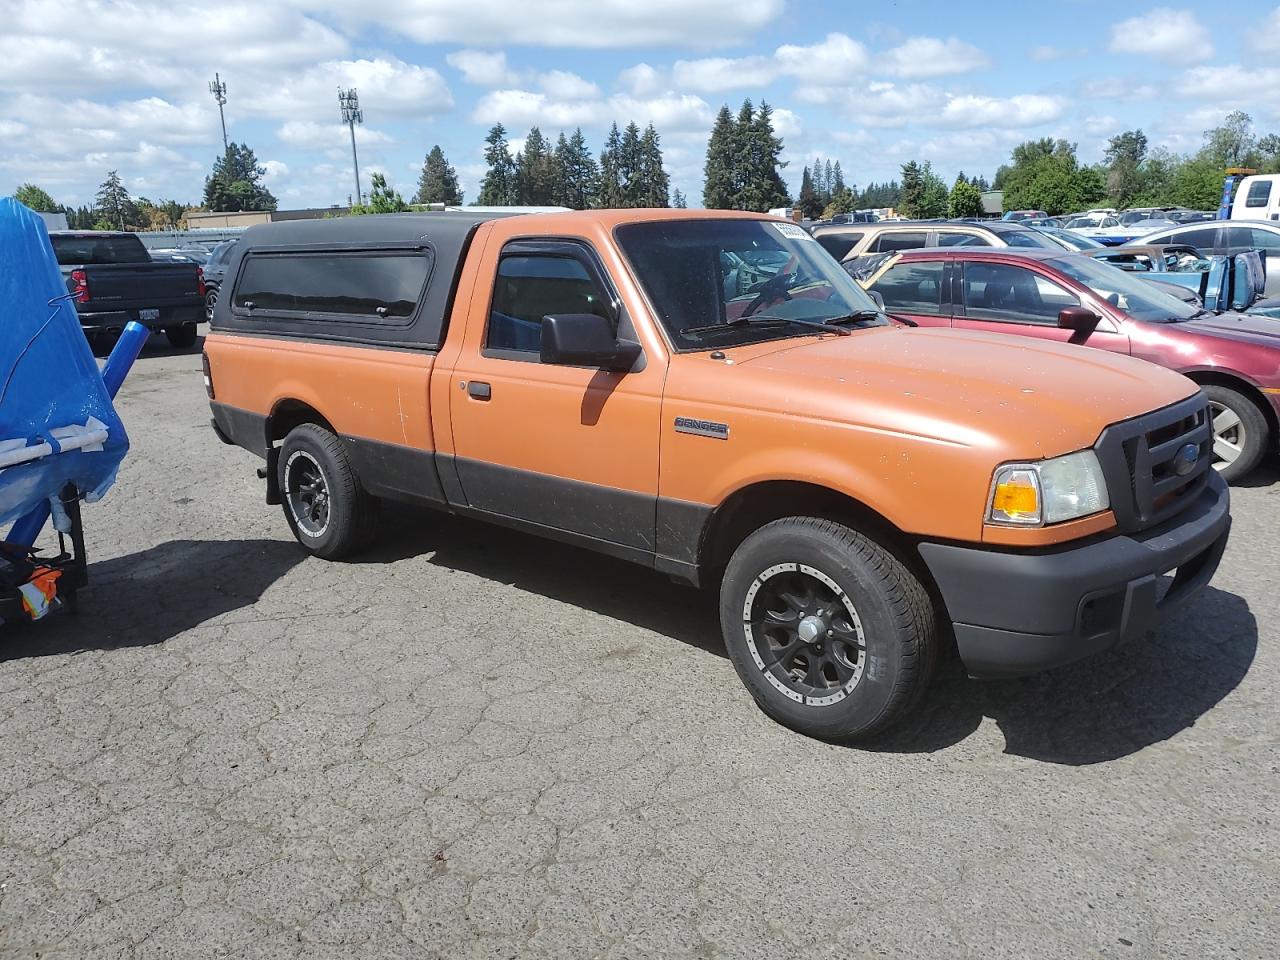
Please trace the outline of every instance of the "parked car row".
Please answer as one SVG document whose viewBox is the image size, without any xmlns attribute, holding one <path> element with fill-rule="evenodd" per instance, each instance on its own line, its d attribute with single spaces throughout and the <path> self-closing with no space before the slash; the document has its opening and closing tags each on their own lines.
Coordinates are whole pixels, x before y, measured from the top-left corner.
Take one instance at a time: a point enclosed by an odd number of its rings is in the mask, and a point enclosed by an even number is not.
<svg viewBox="0 0 1280 960">
<path fill-rule="evenodd" d="M 1229 482 L 1243 478 L 1276 443 L 1280 403 L 1280 323 L 1267 317 L 1235 313 L 1215 314 L 1185 302 L 1132 274 L 1080 253 L 965 247 L 957 249 L 919 249 L 893 254 L 860 282 L 881 299 L 887 311 L 924 326 L 939 326 L 1080 344 L 1141 358 L 1177 371 L 1202 385 L 1212 410 L 1215 466 Z"/>
</svg>

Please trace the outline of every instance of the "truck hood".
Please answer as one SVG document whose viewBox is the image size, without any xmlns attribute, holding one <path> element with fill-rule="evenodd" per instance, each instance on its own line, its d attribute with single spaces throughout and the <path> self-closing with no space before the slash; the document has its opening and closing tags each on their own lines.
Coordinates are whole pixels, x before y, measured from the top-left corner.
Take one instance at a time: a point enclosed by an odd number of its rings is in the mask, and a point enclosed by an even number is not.
<svg viewBox="0 0 1280 960">
<path fill-rule="evenodd" d="M 1146 362 L 1085 347 L 992 334 L 936 328 L 875 328 L 848 336 L 779 343 L 777 349 L 738 360 L 760 379 L 785 392 L 784 410 L 865 425 L 872 429 L 1006 451 L 1029 459 L 1053 456 L 1091 446 L 1107 425 L 1167 406 L 1195 393 L 1198 387 L 1184 376 Z"/>
</svg>

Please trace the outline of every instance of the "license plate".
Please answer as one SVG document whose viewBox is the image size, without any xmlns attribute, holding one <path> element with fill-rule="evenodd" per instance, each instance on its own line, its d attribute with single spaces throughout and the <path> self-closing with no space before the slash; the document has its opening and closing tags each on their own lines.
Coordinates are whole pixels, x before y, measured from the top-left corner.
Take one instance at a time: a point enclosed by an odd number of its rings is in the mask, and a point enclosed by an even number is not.
<svg viewBox="0 0 1280 960">
<path fill-rule="evenodd" d="M 157 308 L 153 309 L 139 309 L 139 319 L 143 321 L 153 321 L 158 320 L 160 313 L 160 309 Z"/>
</svg>

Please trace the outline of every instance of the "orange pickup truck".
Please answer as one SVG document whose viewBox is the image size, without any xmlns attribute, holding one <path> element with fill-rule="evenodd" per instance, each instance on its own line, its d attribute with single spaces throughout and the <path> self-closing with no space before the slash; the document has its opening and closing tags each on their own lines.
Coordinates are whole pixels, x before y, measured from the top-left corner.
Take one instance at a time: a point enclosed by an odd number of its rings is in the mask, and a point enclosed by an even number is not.
<svg viewBox="0 0 1280 960">
<path fill-rule="evenodd" d="M 750 214 L 632 209 L 498 218 L 414 213 L 252 227 L 237 247 L 205 344 L 205 372 L 216 434 L 265 458 L 266 491 L 307 551 L 331 559 L 357 550 L 376 534 L 381 499 L 412 501 L 590 547 L 719 590 L 724 642 L 747 689 L 770 716 L 811 736 L 848 740 L 871 735 L 908 711 L 926 687 L 939 646 L 953 641 L 974 676 L 1014 675 L 1068 663 L 1144 632 L 1206 583 L 1218 565 L 1230 528 L 1227 488 L 1210 466 L 1211 436 L 1204 397 L 1190 379 L 1144 362 L 1066 345 L 911 326 L 888 318 L 806 231 L 787 222 Z"/>
</svg>

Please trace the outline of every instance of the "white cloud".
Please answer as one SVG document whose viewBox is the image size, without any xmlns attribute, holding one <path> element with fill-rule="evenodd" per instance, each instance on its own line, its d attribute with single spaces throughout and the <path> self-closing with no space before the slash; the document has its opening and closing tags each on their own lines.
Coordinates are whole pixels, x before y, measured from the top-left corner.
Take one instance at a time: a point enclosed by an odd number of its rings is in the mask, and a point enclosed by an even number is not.
<svg viewBox="0 0 1280 960">
<path fill-rule="evenodd" d="M 439 114 L 452 108 L 453 100 L 449 88 L 438 72 L 432 68 L 409 64 L 397 59 L 379 58 L 325 62 L 298 73 L 285 75 L 279 82 L 254 91 L 241 102 L 240 108 L 254 114 L 275 117 L 293 116 L 321 120 L 338 117 L 337 88 L 356 87 L 367 121 L 386 116 L 419 116 Z"/>
<path fill-rule="evenodd" d="M 1110 115 L 1087 116 L 1082 123 L 1085 131 L 1092 135 L 1098 136 L 1116 134 L 1120 129 L 1121 121 Z"/>
<path fill-rule="evenodd" d="M 202 7 L 197 21 L 184 5 L 156 0 L 100 3 L 70 0 L 53 4 L 42 0 L 13 0 L 4 4 L 5 54 L 0 61 L 0 86 L 12 88 L 106 90 L 145 87 L 172 92 L 202 90 L 215 70 L 221 71 L 233 97 L 238 91 L 238 77 L 276 72 L 347 54 L 348 42 L 331 28 L 289 6 L 231 1 Z"/>
<path fill-rule="evenodd" d="M 1007 98 L 970 95 L 950 97 L 939 118 L 944 125 L 960 127 L 1026 127 L 1040 125 L 1057 119 L 1065 113 L 1066 101 L 1062 97 L 1039 95 L 1018 95 Z"/>
<path fill-rule="evenodd" d="M 330 124 L 296 120 L 286 122 L 274 132 L 278 140 L 291 146 L 307 149 L 344 150 L 349 147 L 350 133 L 345 125 L 335 122 Z M 355 128 L 357 145 L 390 144 L 394 139 L 384 132 L 358 124 Z"/>
<path fill-rule="evenodd" d="M 618 77 L 618 85 L 624 90 L 635 96 L 650 96 L 661 92 L 665 89 L 666 79 L 660 71 L 646 63 L 641 63 L 621 71 Z"/>
<path fill-rule="evenodd" d="M 538 84 L 549 98 L 563 100 L 586 100 L 600 97 L 601 91 L 597 85 L 584 79 L 576 74 L 560 70 L 553 70 L 539 76 Z"/>
<path fill-rule="evenodd" d="M 883 56 L 885 70 L 889 73 L 907 79 L 916 79 L 968 73 L 988 66 L 990 61 L 986 54 L 976 47 L 953 37 L 944 40 L 931 37 L 912 37 Z"/>
<path fill-rule="evenodd" d="M 1173 64 L 1203 61 L 1214 54 L 1207 30 L 1191 12 L 1160 7 L 1112 26 L 1109 49 L 1113 52 L 1145 55 Z"/>
<path fill-rule="evenodd" d="M 509 67 L 505 52 L 498 51 L 494 52 L 466 49 L 450 53 L 446 57 L 446 61 L 462 73 L 465 81 L 469 84 L 486 87 L 514 86 L 520 82 L 520 76 Z"/>
<path fill-rule="evenodd" d="M 671 87 L 677 90 L 716 93 L 737 89 L 767 86 L 782 77 L 797 77 L 816 85 L 839 85 L 852 82 L 866 72 L 870 59 L 863 45 L 843 34 L 832 33 L 819 42 L 808 46 L 784 45 L 777 48 L 773 54 L 738 58 L 710 58 L 677 61 L 671 68 Z M 645 71 L 630 79 L 654 80 L 653 75 Z"/>
<path fill-rule="evenodd" d="M 500 90 L 489 93 L 478 102 L 472 114 L 473 122 L 485 124 L 500 122 L 512 130 L 523 130 L 536 125 L 545 133 L 579 126 L 601 128 L 613 122 L 623 124 L 633 120 L 642 127 L 652 122 L 662 135 L 696 132 L 704 137 L 715 117 L 710 105 L 700 98 L 690 95 L 667 94 L 651 98 L 637 98 L 623 93 L 612 97 L 581 100 L 556 100 L 542 93 L 525 90 Z"/>
<path fill-rule="evenodd" d="M 1275 55 L 1280 53 L 1280 6 L 1276 6 L 1267 17 L 1262 24 L 1249 30 L 1245 42 L 1247 47 L 1257 53 Z"/>
<path fill-rule="evenodd" d="M 357 27 L 370 22 L 423 44 L 450 43 L 491 46 L 510 44 L 580 48 L 613 48 L 663 46 L 708 48 L 744 42 L 783 12 L 786 0 L 644 0 L 527 0 L 516 7 L 508 0 L 367 0 L 354 8 L 342 0 L 320 0 L 334 18 Z"/>
</svg>

